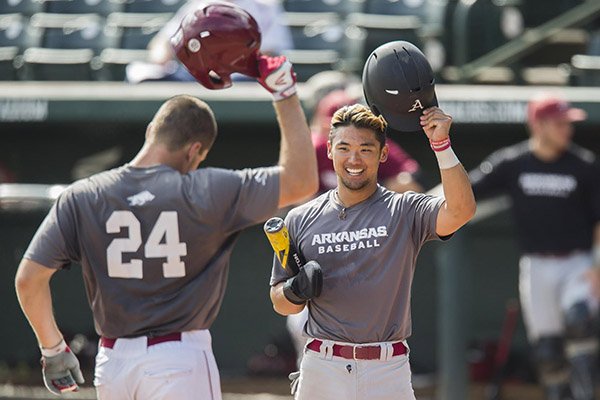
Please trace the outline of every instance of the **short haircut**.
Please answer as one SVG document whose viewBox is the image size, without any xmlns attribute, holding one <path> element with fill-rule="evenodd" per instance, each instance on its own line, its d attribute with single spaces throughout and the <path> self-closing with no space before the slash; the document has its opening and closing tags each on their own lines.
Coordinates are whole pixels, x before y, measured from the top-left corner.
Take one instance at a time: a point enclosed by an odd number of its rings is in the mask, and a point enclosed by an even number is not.
<svg viewBox="0 0 600 400">
<path fill-rule="evenodd" d="M 386 142 L 386 130 L 387 124 L 382 116 L 375 116 L 369 108 L 360 104 L 353 104 L 355 105 L 345 106 L 337 110 L 334 114 L 331 121 L 331 127 L 329 135 L 329 140 L 332 144 L 337 128 L 351 125 L 357 128 L 363 128 L 372 130 L 376 134 L 376 138 L 382 149 Z"/>
<path fill-rule="evenodd" d="M 179 150 L 189 143 L 198 142 L 202 143 L 204 149 L 210 149 L 214 143 L 217 133 L 217 124 L 213 113 L 209 106 L 201 100 L 189 95 L 178 95 L 167 100 L 159 109 L 151 122 L 150 135 L 151 140 L 165 144 L 170 151 Z"/>
</svg>

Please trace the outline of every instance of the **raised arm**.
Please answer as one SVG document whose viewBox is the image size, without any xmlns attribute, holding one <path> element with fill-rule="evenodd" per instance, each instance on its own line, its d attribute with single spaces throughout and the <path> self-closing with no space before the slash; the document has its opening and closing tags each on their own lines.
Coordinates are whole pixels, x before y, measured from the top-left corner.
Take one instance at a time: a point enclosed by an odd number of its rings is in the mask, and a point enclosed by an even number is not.
<svg viewBox="0 0 600 400">
<path fill-rule="evenodd" d="M 262 55 L 259 59 L 259 70 L 260 74 L 259 83 L 272 93 L 274 100 L 274 105 L 281 134 L 279 165 L 282 169 L 280 179 L 279 207 L 283 207 L 297 202 L 314 194 L 318 189 L 318 180 L 316 154 L 313 148 L 310 138 L 310 131 L 296 91 L 295 78 L 291 63 L 282 56 L 278 57 L 270 57 Z"/>
<path fill-rule="evenodd" d="M 440 169 L 441 178 L 445 201 L 439 212 L 437 219 L 436 232 L 439 236 L 446 236 L 453 233 L 465 224 L 474 216 L 476 209 L 476 204 L 467 173 L 456 157 L 450 145 L 449 134 L 452 118 L 437 107 L 433 107 L 424 111 L 420 121 L 436 155 Z"/>
<path fill-rule="evenodd" d="M 309 129 L 297 94 L 285 100 L 274 102 L 277 118 L 281 133 L 279 164 L 282 168 L 280 176 L 280 184 L 279 207 L 283 207 L 297 202 L 314 194 L 318 189 L 318 178 L 316 154 L 311 142 Z"/>
</svg>

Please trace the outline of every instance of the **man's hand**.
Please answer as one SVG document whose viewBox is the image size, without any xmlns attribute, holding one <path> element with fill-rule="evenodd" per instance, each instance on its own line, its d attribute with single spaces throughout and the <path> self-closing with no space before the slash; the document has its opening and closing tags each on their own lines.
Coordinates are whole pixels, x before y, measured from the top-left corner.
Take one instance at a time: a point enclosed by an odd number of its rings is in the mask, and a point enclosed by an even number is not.
<svg viewBox="0 0 600 400">
<path fill-rule="evenodd" d="M 259 54 L 257 59 L 259 74 L 258 82 L 270 92 L 273 96 L 275 101 L 286 99 L 296 93 L 296 75 L 290 62 L 284 56 L 272 57 L 261 54 Z"/>
<path fill-rule="evenodd" d="M 306 301 L 319 296 L 321 292 L 323 283 L 322 270 L 319 264 L 315 261 L 309 261 L 301 268 L 297 275 L 288 279 L 283 286 L 283 293 L 287 300 L 294 304 L 299 305 L 304 304 Z"/>
<path fill-rule="evenodd" d="M 65 392 L 77 391 L 78 387 L 77 383 L 83 384 L 84 380 L 77 357 L 73 354 L 70 348 L 64 344 L 64 350 L 52 356 L 42 356 L 41 360 L 43 371 L 43 378 L 45 385 L 53 394 L 60 395 Z"/>
<path fill-rule="evenodd" d="M 452 117 L 446 114 L 438 107 L 431 107 L 424 110 L 421 119 L 421 125 L 430 142 L 439 142 L 448 138 L 451 124 L 452 124 Z"/>
</svg>

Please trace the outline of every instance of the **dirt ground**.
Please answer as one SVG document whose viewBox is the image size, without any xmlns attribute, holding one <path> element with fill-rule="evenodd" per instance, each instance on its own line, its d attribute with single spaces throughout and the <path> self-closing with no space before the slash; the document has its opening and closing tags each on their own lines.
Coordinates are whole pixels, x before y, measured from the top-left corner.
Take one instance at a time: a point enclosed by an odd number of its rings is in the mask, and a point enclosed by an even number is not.
<svg viewBox="0 0 600 400">
<path fill-rule="evenodd" d="M 289 394 L 289 384 L 287 379 L 264 379 L 236 378 L 234 379 L 223 379 L 222 383 L 223 393 L 223 400 L 291 400 L 292 398 Z M 0 399 L 23 400 L 53 400 L 57 398 L 48 392 L 45 388 L 4 385 L 0 385 Z M 502 400 L 542 400 L 542 393 L 535 385 L 522 385 L 508 384 L 504 387 Z M 77 393 L 63 396 L 67 399 L 80 400 L 91 400 L 96 398 L 93 388 L 86 387 Z M 417 388 L 415 392 L 418 400 L 436 400 L 435 388 L 428 387 L 426 388 Z M 471 385 L 469 399 L 464 400 L 485 400 L 485 387 L 481 385 Z"/>
</svg>

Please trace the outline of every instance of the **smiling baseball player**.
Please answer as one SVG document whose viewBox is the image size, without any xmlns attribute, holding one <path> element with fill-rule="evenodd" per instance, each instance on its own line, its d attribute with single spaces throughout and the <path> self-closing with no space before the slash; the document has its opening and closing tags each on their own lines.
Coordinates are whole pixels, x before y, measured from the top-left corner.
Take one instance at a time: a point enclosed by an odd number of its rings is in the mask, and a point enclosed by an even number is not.
<svg viewBox="0 0 600 400">
<path fill-rule="evenodd" d="M 431 72 L 421 53 L 413 46 L 404 51 L 402 44 L 377 53 L 376 77 L 366 76 L 372 84 L 377 78 L 396 80 L 394 87 L 404 98 L 404 108 L 397 108 L 393 116 L 386 112 L 385 120 L 363 105 L 346 106 L 336 111 L 332 118 L 328 149 L 337 177 L 338 186 L 309 202 L 290 211 L 286 218 L 290 240 L 308 262 L 292 277 L 275 258 L 271 279 L 271 297 L 275 310 L 282 315 L 296 314 L 308 306 L 309 316 L 305 329 L 308 340 L 300 369 L 296 398 L 302 400 L 365 400 L 414 399 L 406 340 L 411 335 L 410 294 L 417 255 L 425 242 L 451 235 L 475 214 L 475 202 L 467 174 L 450 146 L 449 132 L 452 119 L 436 106 L 417 113 L 408 111 L 415 102 L 401 87 L 414 87 L 415 82 L 402 82 L 403 79 L 421 79 Z M 401 194 L 387 190 L 377 183 L 378 165 L 386 160 L 388 149 L 384 142 L 387 119 L 402 122 L 403 126 L 411 130 L 423 129 L 438 160 L 446 199 L 410 192 Z M 422 95 L 431 94 L 433 87 L 423 90 Z M 367 100 L 372 99 L 370 89 L 366 90 Z"/>
</svg>

